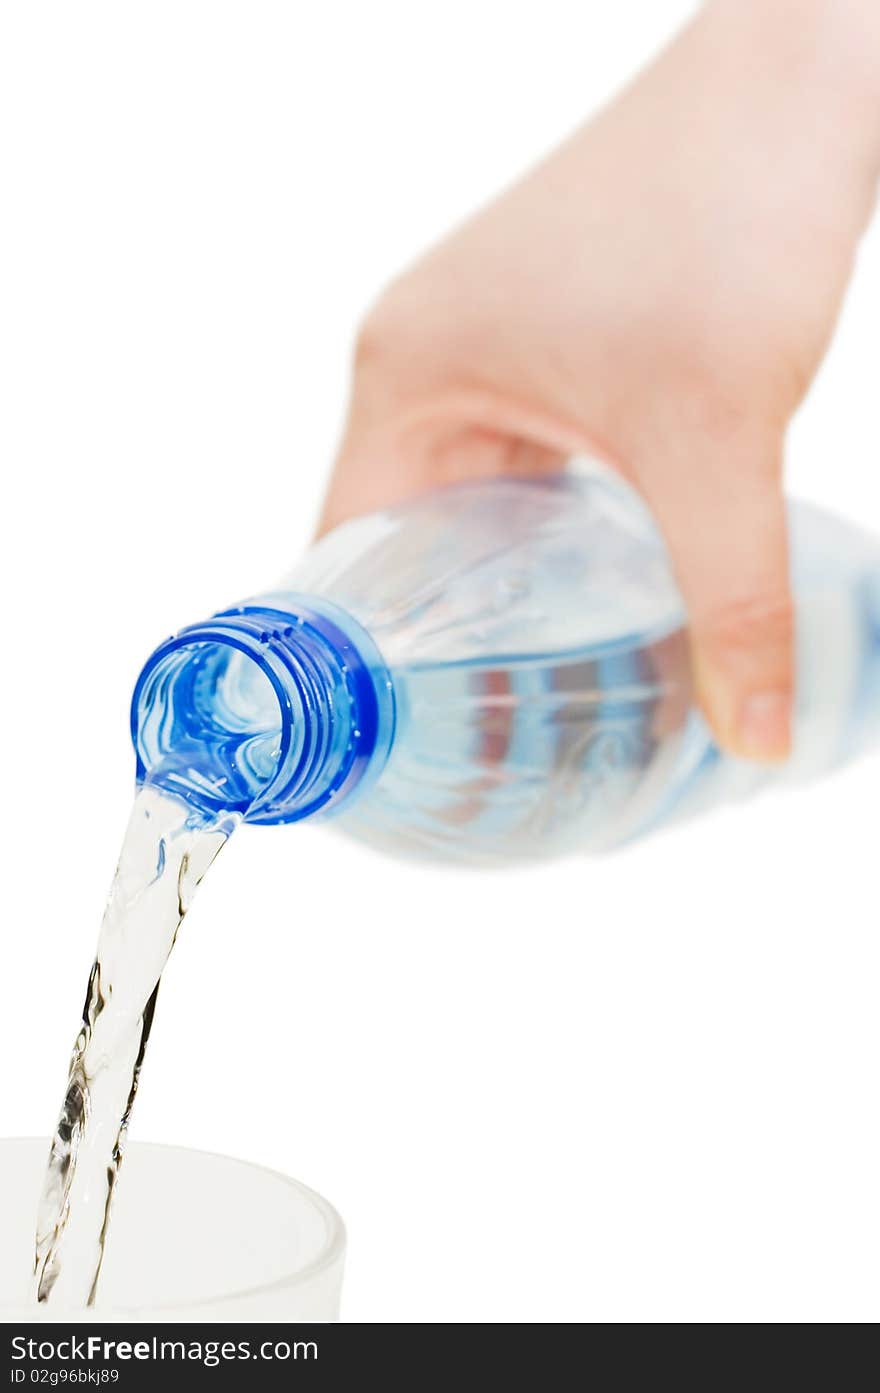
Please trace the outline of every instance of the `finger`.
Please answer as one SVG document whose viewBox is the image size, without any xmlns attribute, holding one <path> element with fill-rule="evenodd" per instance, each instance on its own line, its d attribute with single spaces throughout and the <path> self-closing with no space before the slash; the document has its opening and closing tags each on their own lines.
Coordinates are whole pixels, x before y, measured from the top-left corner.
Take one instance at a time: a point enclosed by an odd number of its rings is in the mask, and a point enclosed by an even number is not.
<svg viewBox="0 0 880 1393">
<path fill-rule="evenodd" d="M 655 459 L 644 491 L 664 534 L 689 617 L 695 686 L 700 704 L 721 746 L 738 756 L 763 762 L 779 762 L 790 753 L 794 669 L 793 616 L 789 577 L 786 512 L 781 484 L 781 447 L 768 441 L 751 443 L 747 454 L 698 459 L 698 442 L 692 447 L 686 471 L 678 460 L 669 470 Z"/>
</svg>

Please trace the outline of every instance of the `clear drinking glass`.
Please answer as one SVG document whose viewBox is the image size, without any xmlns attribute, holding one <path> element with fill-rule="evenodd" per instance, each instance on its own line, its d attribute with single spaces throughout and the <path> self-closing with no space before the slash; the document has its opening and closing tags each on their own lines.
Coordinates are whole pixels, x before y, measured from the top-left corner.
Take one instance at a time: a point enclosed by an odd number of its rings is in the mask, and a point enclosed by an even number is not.
<svg viewBox="0 0 880 1393">
<path fill-rule="evenodd" d="M 44 1139 L 0 1140 L 0 1323 L 35 1321 L 244 1322 L 331 1322 L 338 1317 L 345 1248 L 345 1229 L 336 1211 L 316 1193 L 277 1172 L 217 1154 L 142 1143 L 129 1143 L 114 1204 L 112 1228 L 95 1307 L 74 1310 L 35 1305 L 30 1295 L 35 1216 L 49 1145 Z"/>
</svg>

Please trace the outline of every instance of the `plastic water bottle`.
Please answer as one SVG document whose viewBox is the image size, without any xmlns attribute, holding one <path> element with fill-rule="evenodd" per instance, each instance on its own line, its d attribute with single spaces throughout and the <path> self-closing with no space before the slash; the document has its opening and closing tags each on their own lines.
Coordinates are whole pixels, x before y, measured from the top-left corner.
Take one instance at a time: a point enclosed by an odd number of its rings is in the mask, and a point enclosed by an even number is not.
<svg viewBox="0 0 880 1393">
<path fill-rule="evenodd" d="M 183 630 L 155 650 L 137 681 L 131 716 L 139 773 L 209 817 L 234 812 L 257 824 L 331 816 L 356 837 L 388 850 L 486 863 L 610 847 L 768 783 L 816 774 L 856 754 L 880 732 L 880 543 L 814 508 L 795 504 L 791 513 L 799 666 L 794 756 L 782 770 L 768 771 L 721 754 L 692 702 L 684 611 L 663 545 L 642 503 L 616 479 L 595 471 L 529 481 L 508 479 L 457 485 L 341 527 L 316 544 L 278 589 Z"/>
</svg>

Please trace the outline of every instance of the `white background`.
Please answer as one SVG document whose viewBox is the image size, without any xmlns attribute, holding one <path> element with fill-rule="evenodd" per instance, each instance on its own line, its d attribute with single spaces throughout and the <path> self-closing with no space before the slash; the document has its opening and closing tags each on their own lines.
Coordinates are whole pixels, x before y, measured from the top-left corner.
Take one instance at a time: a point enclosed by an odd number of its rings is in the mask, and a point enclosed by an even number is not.
<svg viewBox="0 0 880 1393">
<path fill-rule="evenodd" d="M 0 417 L 2 613 L 2 1132 L 46 1133 L 54 1121 L 95 937 L 133 783 L 126 705 L 140 661 L 170 630 L 273 582 L 308 542 L 341 420 L 352 333 L 369 300 L 400 265 L 558 140 L 652 53 L 692 6 L 670 0 L 491 2 L 40 4 L 10 1 L 0 12 Z M 132 1134 L 235 1153 L 298 1175 L 337 1203 L 351 1232 L 344 1315 L 348 1321 L 544 1321 L 858 1320 L 878 1317 L 878 1070 L 877 761 L 805 793 L 766 798 L 608 859 L 485 875 L 396 866 L 321 828 L 246 829 L 224 853 L 188 921 L 164 987 Z M 791 439 L 791 487 L 880 530 L 876 369 L 880 236 L 868 239 L 836 344 Z"/>
</svg>

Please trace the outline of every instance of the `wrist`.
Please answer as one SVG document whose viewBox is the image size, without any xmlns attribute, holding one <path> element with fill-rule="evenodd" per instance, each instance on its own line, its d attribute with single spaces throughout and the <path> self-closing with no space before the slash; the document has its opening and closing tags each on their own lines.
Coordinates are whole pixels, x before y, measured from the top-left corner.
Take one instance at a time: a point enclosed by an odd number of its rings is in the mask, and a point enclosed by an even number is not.
<svg viewBox="0 0 880 1393">
<path fill-rule="evenodd" d="M 876 0 L 708 0 L 699 20 L 711 34 L 722 62 L 746 69 L 751 85 L 747 95 L 802 107 L 805 132 L 815 132 L 824 146 L 871 185 L 871 194 L 880 175 L 880 3 Z"/>
</svg>

